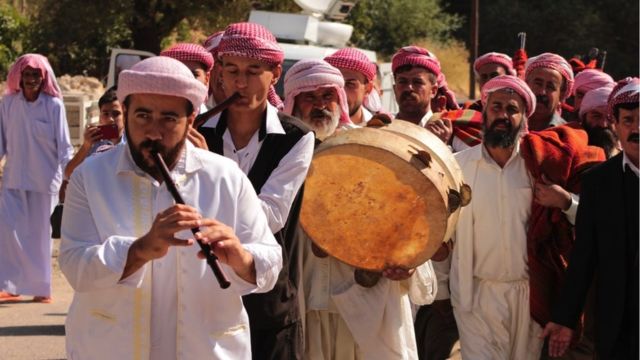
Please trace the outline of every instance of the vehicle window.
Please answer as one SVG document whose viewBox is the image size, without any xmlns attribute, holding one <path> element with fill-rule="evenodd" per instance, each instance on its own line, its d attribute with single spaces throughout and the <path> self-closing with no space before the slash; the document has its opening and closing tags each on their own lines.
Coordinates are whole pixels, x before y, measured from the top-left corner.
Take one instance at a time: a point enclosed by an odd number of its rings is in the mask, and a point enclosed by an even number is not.
<svg viewBox="0 0 640 360">
<path fill-rule="evenodd" d="M 282 74 L 279 80 L 276 84 L 275 86 L 277 94 L 284 100 L 284 79 L 286 72 L 299 60 L 285 59 L 282 65 L 282 70 L 283 68 Z"/>
</svg>

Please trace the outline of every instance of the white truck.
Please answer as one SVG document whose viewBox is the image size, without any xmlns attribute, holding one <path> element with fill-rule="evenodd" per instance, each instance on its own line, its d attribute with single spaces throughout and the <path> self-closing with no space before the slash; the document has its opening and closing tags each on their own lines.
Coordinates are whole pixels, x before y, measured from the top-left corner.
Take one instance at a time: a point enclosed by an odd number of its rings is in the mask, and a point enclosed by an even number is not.
<svg viewBox="0 0 640 360">
<path fill-rule="evenodd" d="M 284 51 L 283 76 L 275 86 L 279 95 L 283 96 L 284 75 L 293 64 L 302 59 L 310 58 L 321 59 L 346 46 L 353 31 L 352 26 L 338 22 L 344 19 L 358 0 L 345 1 L 341 0 L 294 0 L 297 4 L 303 8 L 303 13 L 295 14 L 260 11 L 253 10 L 250 14 L 248 21 L 261 24 L 269 29 L 278 40 Z M 65 104 L 73 144 L 79 146 L 82 141 L 82 134 L 85 124 L 97 121 L 95 117 L 98 113 L 89 110 L 96 107 L 95 101 L 88 101 L 80 94 L 65 94 Z M 145 58 L 156 55 L 150 52 L 128 49 L 112 49 L 106 83 L 106 89 L 116 85 L 118 75 L 122 70 L 127 69 Z M 372 62 L 378 63 L 378 77 L 380 81 L 380 88 L 382 92 L 382 105 L 385 110 L 391 113 L 397 112 L 397 106 L 392 88 L 393 82 L 390 63 L 379 63 L 375 51 L 360 49 L 367 55 Z"/>
</svg>

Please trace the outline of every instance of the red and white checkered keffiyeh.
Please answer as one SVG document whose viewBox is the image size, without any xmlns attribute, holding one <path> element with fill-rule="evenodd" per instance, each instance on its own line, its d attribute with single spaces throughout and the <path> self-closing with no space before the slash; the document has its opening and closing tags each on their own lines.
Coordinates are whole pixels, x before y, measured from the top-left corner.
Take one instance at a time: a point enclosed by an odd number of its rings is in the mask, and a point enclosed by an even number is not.
<svg viewBox="0 0 640 360">
<path fill-rule="evenodd" d="M 217 50 L 218 57 L 233 56 L 255 59 L 271 65 L 277 65 L 282 63 L 284 58 L 284 53 L 281 47 L 277 43 L 275 36 L 269 30 L 263 26 L 258 24 L 244 22 L 246 23 L 235 23 L 228 26 L 225 30 Z"/>
<path fill-rule="evenodd" d="M 608 98 L 614 86 L 606 86 L 602 87 L 588 91 L 583 97 L 579 111 L 579 117 L 581 118 L 587 113 L 592 110 L 599 108 L 604 108 L 606 112 L 608 102 Z"/>
<path fill-rule="evenodd" d="M 416 46 L 408 46 L 400 49 L 392 58 L 392 72 L 395 73 L 397 68 L 404 65 L 410 65 L 422 67 L 437 76 L 439 76 L 441 72 L 440 62 L 435 55 L 426 49 Z"/>
<path fill-rule="evenodd" d="M 9 70 L 7 80 L 5 93 L 7 95 L 19 92 L 22 90 L 20 85 L 23 71 L 25 68 L 29 67 L 40 70 L 43 80 L 42 79 L 41 91 L 51 96 L 62 99 L 62 95 L 54 73 L 46 57 L 39 54 L 26 54 L 19 57 Z"/>
<path fill-rule="evenodd" d="M 160 53 L 160 56 L 164 56 L 173 58 L 184 63 L 190 61 L 196 62 L 202 64 L 205 68 L 206 73 L 210 72 L 213 67 L 213 56 L 201 45 L 190 43 L 178 43 L 165 50 Z"/>
<path fill-rule="evenodd" d="M 502 75 L 493 78 L 484 85 L 481 90 L 482 98 L 481 98 L 483 109 L 487 109 L 487 102 L 490 94 L 496 91 L 507 89 L 513 90 L 515 92 L 520 96 L 525 103 L 526 107 L 526 113 L 527 117 L 532 115 L 536 106 L 536 98 L 535 96 L 527 84 L 521 79 L 512 75 Z"/>
<path fill-rule="evenodd" d="M 333 66 L 339 69 L 346 69 L 362 73 L 368 81 L 373 81 L 376 76 L 376 65 L 362 52 L 354 48 L 344 48 L 325 58 L 324 60 Z"/>
<path fill-rule="evenodd" d="M 224 35 L 224 31 L 218 31 L 211 35 L 204 41 L 203 46 L 206 50 L 210 52 L 215 57 L 215 53 L 219 45 L 223 35 Z"/>
<path fill-rule="evenodd" d="M 281 112 L 284 108 L 284 104 L 282 100 L 277 93 L 275 87 L 271 86 L 268 93 L 267 98 L 269 103 L 275 107 Z"/>
<path fill-rule="evenodd" d="M 608 99 L 608 116 L 610 121 L 616 121 L 614 114 L 614 109 L 617 105 L 624 104 L 638 104 L 640 97 L 640 79 L 637 77 L 627 77 L 627 78 L 620 80 L 613 89 Z"/>
<path fill-rule="evenodd" d="M 513 66 L 512 58 L 505 54 L 494 52 L 490 52 L 481 56 L 476 59 L 473 66 L 476 77 L 480 77 L 478 72 L 481 67 L 487 64 L 496 64 L 501 66 L 505 68 L 506 74 L 515 76 L 516 72 Z"/>
<path fill-rule="evenodd" d="M 562 57 L 556 54 L 550 53 L 544 53 L 537 56 L 529 58 L 526 64 L 525 75 L 525 79 L 529 79 L 530 72 L 538 68 L 547 68 L 558 71 L 564 79 L 566 83 L 566 90 L 562 95 L 561 101 L 563 101 L 572 94 L 574 82 L 574 77 L 571 65 Z"/>
<path fill-rule="evenodd" d="M 583 95 L 588 92 L 595 89 L 607 86 L 611 87 L 615 86 L 615 82 L 611 76 L 604 72 L 598 69 L 585 69 L 576 75 L 574 80 L 574 89 L 573 94 L 575 95 L 578 91 L 582 91 Z"/>
<path fill-rule="evenodd" d="M 334 88 L 338 95 L 339 104 L 341 112 L 340 119 L 340 125 L 352 124 L 349 115 L 347 99 L 344 89 L 344 79 L 339 70 L 323 60 L 313 59 L 303 59 L 294 64 L 285 75 L 284 83 L 285 99 L 283 111 L 287 114 L 293 115 L 295 98 L 299 93 L 314 91 L 320 88 Z"/>
</svg>

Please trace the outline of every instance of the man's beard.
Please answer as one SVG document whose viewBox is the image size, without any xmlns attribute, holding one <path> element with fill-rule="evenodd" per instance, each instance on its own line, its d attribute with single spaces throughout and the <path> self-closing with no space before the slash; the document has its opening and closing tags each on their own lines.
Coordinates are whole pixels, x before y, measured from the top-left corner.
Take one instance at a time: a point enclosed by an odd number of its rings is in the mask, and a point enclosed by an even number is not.
<svg viewBox="0 0 640 360">
<path fill-rule="evenodd" d="M 526 120 L 523 118 L 518 127 L 514 128 L 511 122 L 507 118 L 495 119 L 487 129 L 487 123 L 486 114 L 483 114 L 483 141 L 487 146 L 491 147 L 508 148 L 514 146 L 521 136 L 521 131 Z M 497 130 L 496 127 L 501 124 L 505 124 L 505 130 Z"/>
<path fill-rule="evenodd" d="M 314 131 L 316 136 L 319 140 L 323 140 L 334 133 L 339 123 L 341 111 L 340 108 L 337 108 L 333 113 L 325 109 L 313 109 L 306 118 L 301 116 L 300 110 L 296 111 L 295 116 L 297 117 L 306 124 Z"/>
<path fill-rule="evenodd" d="M 184 147 L 187 138 L 188 126 L 180 142 L 176 146 L 169 150 L 158 141 L 146 140 L 141 143 L 137 146 L 132 142 L 129 132 L 128 124 L 125 128 L 125 132 L 130 152 L 135 163 L 140 169 L 147 173 L 152 177 L 156 179 L 160 179 L 162 175 L 155 163 L 146 159 L 142 152 L 145 148 L 150 152 L 157 151 L 162 157 L 167 165 L 170 169 L 174 166 Z"/>
<path fill-rule="evenodd" d="M 616 148 L 618 143 L 618 139 L 617 136 L 613 130 L 607 127 L 592 127 L 588 125 L 585 120 L 582 125 L 587 133 L 588 137 L 588 144 L 591 145 L 601 147 L 604 151 L 607 159 L 611 157 L 612 153 Z"/>
</svg>

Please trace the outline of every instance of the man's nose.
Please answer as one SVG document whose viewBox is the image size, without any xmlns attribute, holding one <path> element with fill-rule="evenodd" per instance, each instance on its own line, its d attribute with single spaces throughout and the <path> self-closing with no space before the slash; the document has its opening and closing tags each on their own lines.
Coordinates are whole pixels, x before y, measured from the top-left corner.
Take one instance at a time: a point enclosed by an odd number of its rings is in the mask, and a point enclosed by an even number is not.
<svg viewBox="0 0 640 360">
<path fill-rule="evenodd" d="M 327 100 L 326 102 L 322 97 L 318 97 L 314 99 L 313 104 L 314 108 L 323 109 L 326 107 Z"/>
<path fill-rule="evenodd" d="M 248 84 L 246 76 L 242 74 L 240 74 L 235 77 L 235 86 L 238 88 L 246 88 Z"/>
<path fill-rule="evenodd" d="M 163 137 L 162 132 L 159 126 L 155 125 L 154 126 L 150 126 L 145 135 L 150 140 L 161 140 Z"/>
</svg>

